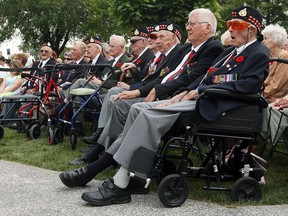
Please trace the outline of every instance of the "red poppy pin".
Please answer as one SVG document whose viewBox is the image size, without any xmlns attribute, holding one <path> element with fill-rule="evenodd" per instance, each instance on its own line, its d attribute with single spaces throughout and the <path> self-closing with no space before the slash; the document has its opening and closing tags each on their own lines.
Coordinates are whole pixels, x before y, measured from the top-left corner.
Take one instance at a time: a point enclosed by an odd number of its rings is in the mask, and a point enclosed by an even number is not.
<svg viewBox="0 0 288 216">
<path fill-rule="evenodd" d="M 159 57 L 157 58 L 155 63 L 158 64 L 160 62 L 161 58 Z"/>
<path fill-rule="evenodd" d="M 211 67 L 208 69 L 208 75 L 209 75 L 217 71 L 218 69 L 219 68 Z"/>
<path fill-rule="evenodd" d="M 244 61 L 244 57 L 243 56 L 239 56 L 234 60 L 238 63 L 240 63 Z"/>
<path fill-rule="evenodd" d="M 120 68 L 122 65 L 120 62 L 116 64 L 116 67 Z"/>
<path fill-rule="evenodd" d="M 143 61 L 141 59 L 137 59 L 136 62 L 136 64 L 139 64 Z"/>
</svg>

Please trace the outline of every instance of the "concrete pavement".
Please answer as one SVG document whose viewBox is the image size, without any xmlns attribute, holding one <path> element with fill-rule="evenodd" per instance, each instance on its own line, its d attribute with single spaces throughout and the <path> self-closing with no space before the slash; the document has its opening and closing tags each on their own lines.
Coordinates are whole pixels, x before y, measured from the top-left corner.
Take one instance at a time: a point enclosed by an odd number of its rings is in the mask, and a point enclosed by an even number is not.
<svg viewBox="0 0 288 216">
<path fill-rule="evenodd" d="M 124 215 L 142 216 L 155 215 L 159 216 L 189 215 L 195 215 L 199 216 L 204 215 L 236 215 L 288 215 L 288 205 L 262 206 L 248 206 L 233 208 L 229 208 L 214 204 L 191 200 L 187 200 L 181 207 L 175 208 L 167 208 L 162 205 L 156 194 L 151 192 L 145 195 L 132 195 L 132 202 L 128 204 L 106 206 L 102 207 L 96 207 L 89 205 L 84 201 L 80 197 L 83 191 L 91 190 L 102 182 L 94 180 L 87 185 L 87 187 L 70 189 L 64 186 L 59 179 L 59 172 L 38 168 L 17 163 L 0 160 L 0 216 L 7 216 L 15 215 L 23 216 L 32 216 L 37 215 L 46 216 L 51 215 L 55 216 L 78 215 L 84 216 L 93 215 L 110 216 L 115 215 L 119 216 Z"/>
</svg>

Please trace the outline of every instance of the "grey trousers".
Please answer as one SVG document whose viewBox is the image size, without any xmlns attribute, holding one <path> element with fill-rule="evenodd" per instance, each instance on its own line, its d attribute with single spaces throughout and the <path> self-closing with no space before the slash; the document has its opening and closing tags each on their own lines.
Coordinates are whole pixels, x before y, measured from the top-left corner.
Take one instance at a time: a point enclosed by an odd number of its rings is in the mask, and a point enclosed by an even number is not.
<svg viewBox="0 0 288 216">
<path fill-rule="evenodd" d="M 285 109 L 281 111 L 279 111 L 276 109 L 270 107 L 264 110 L 263 111 L 263 116 L 261 132 L 262 137 L 268 142 L 274 145 L 278 142 L 284 130 L 288 125 L 288 109 Z M 287 116 L 284 115 L 286 114 Z"/>
<path fill-rule="evenodd" d="M 124 100 L 120 100 L 114 101 L 114 95 L 110 96 L 109 105 L 109 118 L 107 115 L 106 123 L 104 128 L 97 142 L 99 144 L 105 147 L 106 151 L 114 141 L 122 132 L 131 106 L 136 103 L 141 102 L 145 99 L 143 98 L 139 98 Z M 98 126 L 99 128 L 99 124 L 98 122 Z M 102 113 L 102 108 L 101 111 Z"/>
<path fill-rule="evenodd" d="M 163 135 L 168 132 L 179 116 L 181 112 L 190 111 L 195 110 L 196 101 L 183 101 L 160 109 L 154 108 L 156 106 L 166 101 L 157 101 L 155 102 L 147 103 L 143 102 L 134 104 L 131 108 L 124 127 L 123 131 L 109 148 L 107 152 L 113 155 L 115 160 L 121 165 L 125 168 L 128 169 L 133 155 L 135 150 L 142 146 L 143 147 L 151 150 L 156 152 L 159 144 Z"/>
<path fill-rule="evenodd" d="M 98 128 L 104 128 L 109 120 L 111 116 L 112 111 L 112 107 L 114 103 L 114 95 L 115 95 L 124 91 L 125 91 L 125 89 L 117 87 L 114 87 L 110 89 L 109 90 L 105 96 L 103 101 L 101 111 L 99 117 L 98 124 Z"/>
</svg>

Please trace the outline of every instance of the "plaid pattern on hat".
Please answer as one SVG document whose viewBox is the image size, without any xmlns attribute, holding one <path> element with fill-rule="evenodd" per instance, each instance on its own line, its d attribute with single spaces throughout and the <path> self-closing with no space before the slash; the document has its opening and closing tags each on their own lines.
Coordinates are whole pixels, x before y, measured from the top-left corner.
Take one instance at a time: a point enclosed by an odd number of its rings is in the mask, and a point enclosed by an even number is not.
<svg viewBox="0 0 288 216">
<path fill-rule="evenodd" d="M 238 8 L 237 8 L 232 11 L 231 18 L 241 19 L 248 22 L 252 24 L 257 28 L 258 32 L 262 31 L 261 30 L 262 22 L 262 15 L 255 9 L 251 7 L 247 6 L 242 6 Z"/>
<path fill-rule="evenodd" d="M 151 26 L 153 25 L 146 27 L 149 35 L 151 32 L 155 32 L 156 31 L 155 28 L 156 25 Z"/>
<path fill-rule="evenodd" d="M 130 33 L 131 37 L 136 36 L 145 37 L 143 38 L 148 38 L 148 33 L 149 33 L 146 27 L 140 27 L 142 28 L 138 28 L 136 29 L 131 31 Z"/>
<path fill-rule="evenodd" d="M 176 24 L 171 22 L 161 22 L 163 23 L 159 23 L 159 25 L 155 27 L 155 29 L 156 31 L 165 30 L 169 31 L 176 34 L 177 37 L 181 42 L 182 36 L 180 27 Z"/>
</svg>

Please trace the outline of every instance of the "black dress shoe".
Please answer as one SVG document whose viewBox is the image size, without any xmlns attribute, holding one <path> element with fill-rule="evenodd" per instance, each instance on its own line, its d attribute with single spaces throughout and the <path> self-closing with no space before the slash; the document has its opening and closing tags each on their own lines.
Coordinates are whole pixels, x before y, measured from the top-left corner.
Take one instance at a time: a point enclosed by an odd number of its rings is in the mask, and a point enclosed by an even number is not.
<svg viewBox="0 0 288 216">
<path fill-rule="evenodd" d="M 78 186 L 83 186 L 85 185 L 93 179 L 91 178 L 89 178 L 87 174 L 87 168 L 85 167 L 81 167 L 81 168 L 74 170 L 66 172 L 59 174 L 59 176 L 63 184 L 70 188 L 72 188 Z"/>
<path fill-rule="evenodd" d="M 103 130 L 103 128 L 99 128 L 90 136 L 85 137 L 84 136 L 83 141 L 88 144 L 92 144 L 96 145 L 99 138 Z"/>
<path fill-rule="evenodd" d="M 85 157 L 80 157 L 82 158 L 77 158 L 71 161 L 68 161 L 68 164 L 71 165 L 80 165 L 86 163 L 87 161 Z"/>
<path fill-rule="evenodd" d="M 144 183 L 139 181 L 139 180 L 134 178 L 130 178 L 129 184 L 128 185 L 126 189 L 130 194 L 145 194 L 149 193 L 149 187 L 147 188 L 143 187 L 146 185 Z"/>
<path fill-rule="evenodd" d="M 87 192 L 82 193 L 82 194 L 81 198 L 91 204 L 97 206 L 101 206 L 115 204 L 120 204 L 127 203 L 131 201 L 131 196 L 127 191 L 127 190 L 120 188 L 114 184 L 113 179 L 109 179 L 105 181 L 104 181 L 101 186 L 98 187 L 95 191 Z"/>
</svg>

